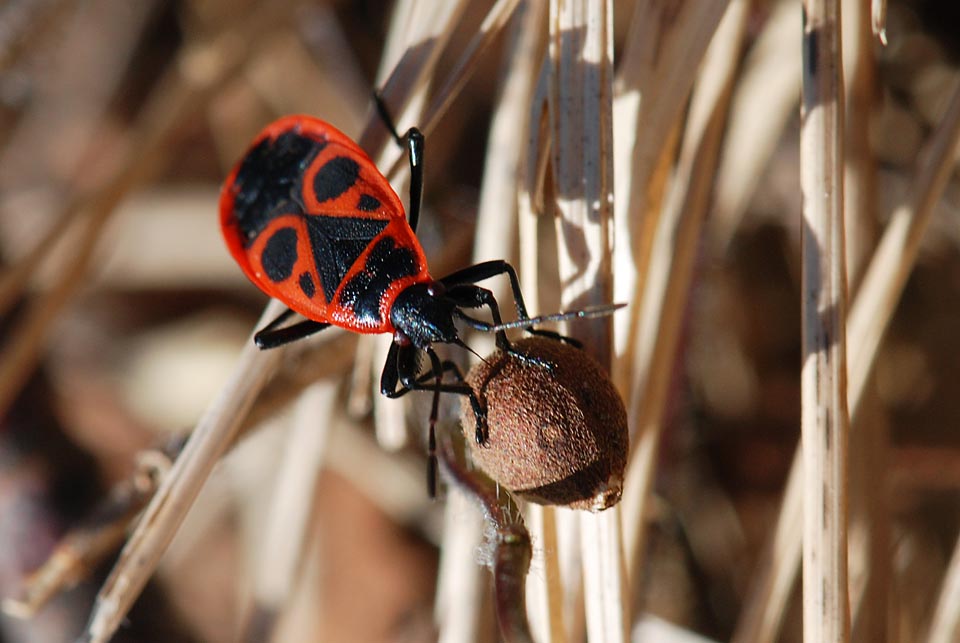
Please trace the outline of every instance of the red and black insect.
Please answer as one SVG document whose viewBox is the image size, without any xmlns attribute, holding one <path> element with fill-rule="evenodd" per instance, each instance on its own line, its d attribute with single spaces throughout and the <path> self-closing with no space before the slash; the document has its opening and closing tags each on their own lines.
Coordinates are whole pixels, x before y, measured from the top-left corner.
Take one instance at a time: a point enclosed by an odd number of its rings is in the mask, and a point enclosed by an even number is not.
<svg viewBox="0 0 960 643">
<path fill-rule="evenodd" d="M 466 346 L 458 335 L 455 319 L 476 329 L 496 332 L 498 348 L 511 350 L 504 327 L 523 326 L 537 334 L 558 335 L 528 328 L 548 318 L 529 319 L 515 270 L 506 261 L 490 261 L 473 265 L 436 280 L 429 273 L 424 253 L 415 235 L 422 192 L 424 138 L 416 127 L 399 136 L 378 99 L 377 106 L 394 139 L 407 150 L 411 172 L 409 220 L 393 188 L 360 146 L 328 123 L 308 116 L 287 116 L 264 128 L 226 180 L 220 198 L 221 227 L 229 251 L 251 281 L 267 294 L 280 300 L 290 308 L 254 336 L 259 348 L 271 348 L 311 335 L 332 325 L 362 333 L 392 333 L 393 339 L 381 377 L 380 388 L 383 395 L 395 399 L 414 389 L 468 395 L 477 420 L 476 439 L 480 445 L 487 441 L 485 412 L 455 364 L 440 359 L 431 345 L 439 342 Z M 509 276 L 519 321 L 503 326 L 498 304 L 492 293 L 474 283 L 502 274 Z M 493 324 L 466 315 L 462 309 L 490 308 Z M 421 375 L 421 354 L 429 357 L 430 370 Z M 307 319 L 283 326 L 295 311 Z M 443 383 L 444 372 L 450 372 L 455 382 Z M 433 411 L 430 440 L 433 448 Z"/>
</svg>

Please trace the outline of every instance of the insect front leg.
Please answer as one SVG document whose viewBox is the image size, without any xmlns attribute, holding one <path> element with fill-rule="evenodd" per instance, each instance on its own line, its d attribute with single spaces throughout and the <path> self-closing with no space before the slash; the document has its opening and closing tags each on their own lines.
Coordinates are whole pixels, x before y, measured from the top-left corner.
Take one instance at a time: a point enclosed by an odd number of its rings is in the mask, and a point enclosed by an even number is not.
<svg viewBox="0 0 960 643">
<path fill-rule="evenodd" d="M 399 398 L 414 390 L 430 390 L 434 392 L 454 394 L 468 396 L 477 423 L 475 436 L 478 444 L 485 445 L 488 439 L 486 412 L 470 386 L 466 384 L 458 365 L 448 360 L 435 363 L 431 356 L 431 370 L 423 376 L 419 375 L 418 349 L 414 346 L 394 343 L 390 347 L 381 378 L 381 394 L 391 399 Z M 444 372 L 452 372 L 458 383 L 449 384 L 438 381 Z"/>
<path fill-rule="evenodd" d="M 472 265 L 450 274 L 438 281 L 449 288 L 459 285 L 466 285 L 504 274 L 508 276 L 519 321 L 530 319 L 523 296 L 518 276 L 512 265 L 503 260 L 492 260 Z M 578 348 L 582 348 L 582 343 L 575 339 L 554 332 L 528 327 L 526 331 L 534 335 L 542 336 L 565 342 Z M 498 347 L 501 341 L 498 336 Z M 496 324 L 502 323 L 495 319 Z"/>
<path fill-rule="evenodd" d="M 472 284 L 463 284 L 452 287 L 445 293 L 445 297 L 455 302 L 458 307 L 475 309 L 487 306 L 490 310 L 493 321 L 492 325 L 465 315 L 459 317 L 476 330 L 488 332 L 495 326 L 502 324 L 502 318 L 497 300 L 491 291 Z M 511 351 L 511 345 L 504 330 L 497 330 L 496 335 L 496 346 L 505 351 Z"/>
</svg>

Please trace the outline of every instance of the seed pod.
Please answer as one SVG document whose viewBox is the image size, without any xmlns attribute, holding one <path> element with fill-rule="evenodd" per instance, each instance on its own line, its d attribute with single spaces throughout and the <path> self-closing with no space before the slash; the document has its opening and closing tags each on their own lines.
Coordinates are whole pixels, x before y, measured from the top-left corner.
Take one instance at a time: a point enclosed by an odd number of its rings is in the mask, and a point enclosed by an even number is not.
<svg viewBox="0 0 960 643">
<path fill-rule="evenodd" d="M 480 447 L 474 439 L 476 420 L 469 402 L 464 398 L 461 414 L 464 433 L 472 447 L 474 461 L 498 483 L 531 502 L 600 511 L 616 504 L 620 500 L 628 443 L 626 414 L 622 400 L 601 365 L 583 351 L 557 340 L 531 336 L 513 343 L 514 353 L 498 351 L 471 369 L 466 379 L 486 411 L 489 436 L 488 443 Z"/>
</svg>

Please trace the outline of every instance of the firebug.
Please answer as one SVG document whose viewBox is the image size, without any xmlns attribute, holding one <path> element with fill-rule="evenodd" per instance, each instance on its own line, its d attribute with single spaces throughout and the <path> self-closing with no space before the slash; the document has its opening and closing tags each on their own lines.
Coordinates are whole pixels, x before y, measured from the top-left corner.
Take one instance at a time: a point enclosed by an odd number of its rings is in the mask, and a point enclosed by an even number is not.
<svg viewBox="0 0 960 643">
<path fill-rule="evenodd" d="M 378 96 L 375 103 L 392 136 L 407 152 L 411 172 L 408 216 L 394 190 L 367 154 L 357 144 L 329 123 L 306 115 L 286 116 L 263 129 L 225 180 L 220 197 L 220 223 L 227 248 L 248 278 L 265 293 L 285 304 L 289 309 L 254 335 L 261 350 L 279 346 L 334 326 L 360 333 L 390 333 L 394 337 L 380 379 L 381 394 L 394 399 L 416 389 L 467 396 L 476 418 L 476 442 L 486 444 L 487 432 L 484 409 L 454 362 L 441 360 L 432 347 L 436 342 L 466 346 L 459 336 L 455 319 L 479 330 L 496 332 L 498 348 L 511 350 L 504 328 L 522 326 L 537 334 L 561 337 L 548 331 L 531 330 L 532 325 L 550 319 L 609 313 L 605 311 L 586 311 L 529 319 L 516 272 L 507 261 L 498 260 L 474 264 L 437 280 L 430 275 L 425 255 L 415 233 L 419 217 L 423 177 L 424 136 L 416 127 L 399 136 Z M 502 274 L 508 275 L 519 320 L 503 325 L 498 303 L 490 291 L 474 283 Z M 489 307 L 493 324 L 469 316 L 462 310 Z M 421 354 L 427 354 L 431 368 L 421 375 Z M 431 456 L 434 445 L 435 399 L 430 435 Z M 284 326 L 294 312 L 306 319 Z M 442 382 L 447 371 L 454 381 Z"/>
</svg>

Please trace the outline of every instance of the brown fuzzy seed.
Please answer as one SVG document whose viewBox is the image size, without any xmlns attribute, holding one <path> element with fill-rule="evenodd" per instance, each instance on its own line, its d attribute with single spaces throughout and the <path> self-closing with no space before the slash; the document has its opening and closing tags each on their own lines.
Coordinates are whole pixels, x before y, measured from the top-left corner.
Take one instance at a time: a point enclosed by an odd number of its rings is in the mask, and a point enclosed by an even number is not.
<svg viewBox="0 0 960 643">
<path fill-rule="evenodd" d="M 628 443 L 626 413 L 621 398 L 601 366 L 583 351 L 558 340 L 532 337 L 512 343 L 517 355 L 498 351 L 471 369 L 466 379 L 486 409 L 489 439 L 485 446 L 478 446 L 474 440 L 476 420 L 468 400 L 463 400 L 461 415 L 465 435 L 472 446 L 473 459 L 489 475 L 503 486 L 530 501 L 598 511 L 616 504 L 620 500 Z"/>
</svg>

